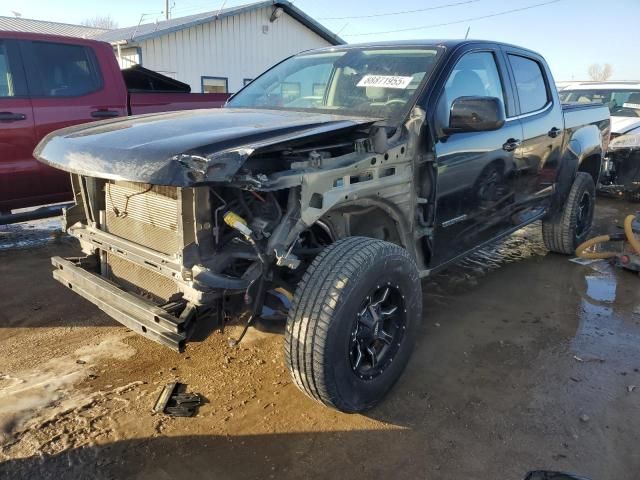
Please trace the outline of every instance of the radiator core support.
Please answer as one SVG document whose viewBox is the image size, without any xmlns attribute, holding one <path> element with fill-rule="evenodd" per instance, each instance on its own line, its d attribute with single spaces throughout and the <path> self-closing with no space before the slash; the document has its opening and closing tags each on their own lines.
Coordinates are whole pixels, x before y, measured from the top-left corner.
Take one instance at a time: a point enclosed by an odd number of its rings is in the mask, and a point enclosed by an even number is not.
<svg viewBox="0 0 640 480">
<path fill-rule="evenodd" d="M 208 186 L 184 188 L 153 185 L 72 175 L 72 183 L 77 204 L 65 215 L 66 231 L 79 240 L 86 257 L 80 259 L 53 257 L 54 278 L 97 306 L 113 318 L 135 332 L 179 351 L 183 350 L 186 342 L 198 323 L 220 322 L 220 303 L 224 290 L 194 280 L 194 267 L 202 268 L 218 254 L 214 246 L 210 192 Z"/>
</svg>

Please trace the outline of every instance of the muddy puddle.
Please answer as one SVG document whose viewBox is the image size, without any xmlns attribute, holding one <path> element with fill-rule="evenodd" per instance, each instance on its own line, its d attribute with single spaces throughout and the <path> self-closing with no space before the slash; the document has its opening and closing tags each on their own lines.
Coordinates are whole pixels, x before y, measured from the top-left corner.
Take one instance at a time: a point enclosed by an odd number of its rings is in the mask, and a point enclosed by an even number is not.
<svg viewBox="0 0 640 480">
<path fill-rule="evenodd" d="M 491 272 L 509 264 L 534 257 L 542 257 L 548 254 L 542 239 L 540 222 L 537 222 L 518 231 L 502 240 L 477 251 L 468 257 L 427 279 L 425 283 L 425 291 L 437 299 L 438 295 L 450 296 L 468 290 L 478 285 L 479 280 Z"/>
</svg>

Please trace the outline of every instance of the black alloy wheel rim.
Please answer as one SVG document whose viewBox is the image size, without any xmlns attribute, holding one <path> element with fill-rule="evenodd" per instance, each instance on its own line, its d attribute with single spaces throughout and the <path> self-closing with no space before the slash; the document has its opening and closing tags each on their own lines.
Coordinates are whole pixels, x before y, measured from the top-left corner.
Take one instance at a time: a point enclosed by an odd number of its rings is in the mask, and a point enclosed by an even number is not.
<svg viewBox="0 0 640 480">
<path fill-rule="evenodd" d="M 403 296 L 398 286 L 389 284 L 375 287 L 362 303 L 358 311 L 351 334 L 349 351 L 350 363 L 353 371 L 360 379 L 370 380 L 382 374 L 389 366 L 397 354 L 404 336 L 406 325 L 407 315 Z"/>
<path fill-rule="evenodd" d="M 576 236 L 581 237 L 588 229 L 590 225 L 591 209 L 592 208 L 590 196 L 588 192 L 584 192 L 582 196 L 580 202 L 578 206 L 576 220 Z"/>
</svg>

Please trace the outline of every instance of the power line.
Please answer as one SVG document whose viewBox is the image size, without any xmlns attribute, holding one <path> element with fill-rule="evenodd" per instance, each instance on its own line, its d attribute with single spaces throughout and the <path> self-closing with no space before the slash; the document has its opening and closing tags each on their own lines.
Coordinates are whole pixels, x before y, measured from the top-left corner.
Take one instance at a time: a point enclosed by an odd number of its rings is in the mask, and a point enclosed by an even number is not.
<svg viewBox="0 0 640 480">
<path fill-rule="evenodd" d="M 214 11 L 218 11 L 221 7 L 217 7 L 211 2 L 204 4 L 195 4 L 189 3 L 183 4 L 186 6 L 179 6 L 170 10 L 173 12 L 182 12 L 198 10 Z M 227 2 L 221 2 L 222 4 Z"/>
<path fill-rule="evenodd" d="M 366 15 L 351 16 L 339 17 L 321 17 L 317 20 L 342 20 L 351 19 L 370 18 L 388 16 L 398 15 L 428 11 L 446 8 L 456 6 L 479 2 L 481 0 L 467 0 L 459 2 L 447 4 L 431 7 L 419 9 L 401 11 L 385 13 Z"/>
<path fill-rule="evenodd" d="M 343 36 L 360 36 L 377 35 L 419 30 L 439 27 L 463 23 L 478 20 L 501 16 L 513 13 L 527 10 L 560 2 L 561 0 L 553 0 L 524 7 L 495 13 L 482 16 L 468 18 L 455 21 L 428 25 L 417 27 L 407 28 L 392 30 L 372 32 L 349 34 L 343 34 Z"/>
</svg>

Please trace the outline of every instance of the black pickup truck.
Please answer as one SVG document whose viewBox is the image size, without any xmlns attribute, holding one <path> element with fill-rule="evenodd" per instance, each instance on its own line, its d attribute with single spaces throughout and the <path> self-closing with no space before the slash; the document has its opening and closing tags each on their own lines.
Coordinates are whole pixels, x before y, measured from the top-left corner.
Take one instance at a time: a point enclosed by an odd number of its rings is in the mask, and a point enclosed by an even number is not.
<svg viewBox="0 0 640 480">
<path fill-rule="evenodd" d="M 603 105 L 561 106 L 546 61 L 535 52 L 509 45 L 475 41 L 416 41 L 351 45 L 304 52 L 274 66 L 235 95 L 225 108 L 154 114 L 67 128 L 48 135 L 34 151 L 40 161 L 72 173 L 76 205 L 65 212 L 66 230 L 79 239 L 86 258 L 53 258 L 54 277 L 131 329 L 181 351 L 197 323 L 236 320 L 245 324 L 284 321 L 286 361 L 296 384 L 311 397 L 327 405 L 348 412 L 365 410 L 379 401 L 399 377 L 407 363 L 422 315 L 421 278 L 540 218 L 544 240 L 551 251 L 570 255 L 589 232 L 593 217 L 596 185 L 609 135 L 609 112 Z"/>
</svg>

